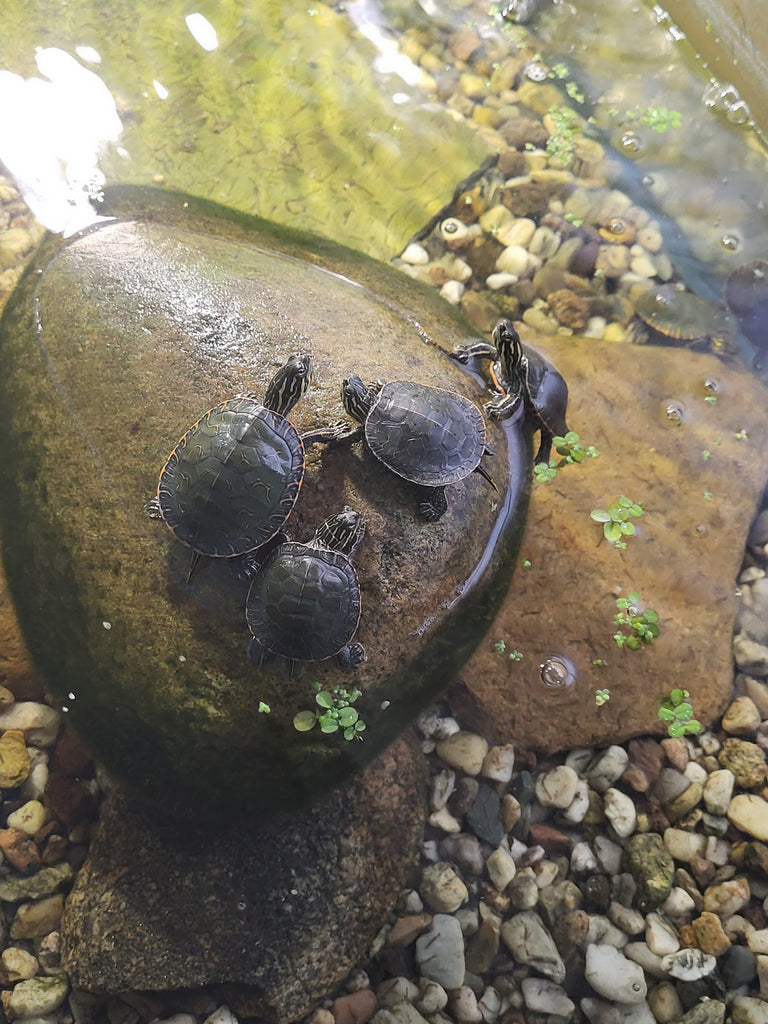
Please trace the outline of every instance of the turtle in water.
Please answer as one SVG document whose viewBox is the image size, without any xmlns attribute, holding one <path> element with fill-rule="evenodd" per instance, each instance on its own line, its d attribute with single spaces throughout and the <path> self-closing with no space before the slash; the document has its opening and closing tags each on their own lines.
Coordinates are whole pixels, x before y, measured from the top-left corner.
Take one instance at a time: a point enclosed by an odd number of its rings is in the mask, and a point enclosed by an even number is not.
<svg viewBox="0 0 768 1024">
<path fill-rule="evenodd" d="M 351 642 L 358 627 L 361 608 L 360 585 L 351 560 L 365 533 L 365 518 L 347 505 L 342 512 L 330 516 L 321 523 L 310 543 L 298 543 L 285 538 L 258 568 L 252 580 L 246 603 L 246 620 L 252 635 L 248 653 L 254 664 L 260 665 L 274 655 L 289 659 L 291 675 L 295 661 L 322 661 L 335 656 L 343 668 L 354 669 L 367 659 L 362 644 Z"/>
<path fill-rule="evenodd" d="M 161 473 L 156 496 L 145 506 L 151 518 L 162 519 L 177 538 L 194 550 L 188 582 L 201 556 L 228 558 L 237 576 L 251 576 L 248 554 L 268 541 L 282 528 L 296 502 L 304 475 L 305 455 L 302 438 L 287 416 L 309 386 L 313 362 L 310 353 L 292 354 L 270 381 L 262 403 L 252 394 L 237 396 L 210 409 L 185 433 L 171 453 Z"/>
<path fill-rule="evenodd" d="M 481 412 L 473 402 L 456 392 L 408 380 L 378 381 L 366 385 L 358 375 L 343 379 L 341 393 L 344 410 L 359 424 L 349 430 L 343 425 L 313 432 L 311 440 L 333 443 L 363 439 L 371 452 L 391 471 L 420 488 L 419 515 L 430 523 L 439 520 L 448 509 L 445 487 L 459 481 L 476 471 L 496 489 L 495 483 L 481 463 L 482 458 L 493 453 L 486 442 L 486 424 Z"/>
<path fill-rule="evenodd" d="M 692 347 L 707 347 L 716 354 L 727 354 L 735 352 L 735 323 L 729 311 L 714 305 L 698 295 L 671 284 L 664 284 L 646 289 L 635 301 L 635 312 L 646 329 L 632 330 L 632 340 L 636 343 L 650 342 L 663 343 L 677 342 Z"/>
<path fill-rule="evenodd" d="M 487 359 L 491 361 L 491 376 L 500 394 L 485 405 L 486 413 L 493 418 L 504 419 L 523 414 L 532 421 L 534 430 L 540 430 L 540 446 L 534 461 L 545 464 L 549 461 L 553 438 L 567 434 L 566 417 L 568 390 L 565 380 L 552 364 L 533 348 L 523 345 L 511 320 L 502 320 L 493 330 L 493 345 L 483 341 L 459 347 L 452 353 L 453 359 L 465 364 L 475 359 Z"/>
</svg>

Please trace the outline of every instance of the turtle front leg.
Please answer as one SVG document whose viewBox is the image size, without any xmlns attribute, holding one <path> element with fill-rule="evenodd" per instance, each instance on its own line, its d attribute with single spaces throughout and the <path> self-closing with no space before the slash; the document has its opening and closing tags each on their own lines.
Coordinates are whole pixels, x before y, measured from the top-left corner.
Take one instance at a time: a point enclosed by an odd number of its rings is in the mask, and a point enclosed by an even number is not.
<svg viewBox="0 0 768 1024">
<path fill-rule="evenodd" d="M 148 515 L 151 520 L 162 521 L 164 517 L 163 517 L 158 497 L 156 496 L 146 502 L 143 508 L 144 512 Z"/>
<path fill-rule="evenodd" d="M 421 489 L 423 495 L 418 505 L 418 513 L 421 518 L 429 522 L 434 522 L 440 519 L 447 512 L 448 505 L 445 493 L 445 488 L 441 486 L 439 487 L 425 487 Z"/>
<path fill-rule="evenodd" d="M 305 450 L 316 444 L 325 444 L 331 446 L 344 442 L 352 443 L 363 438 L 364 434 L 363 428 L 357 425 L 353 427 L 346 421 L 341 421 L 336 424 L 326 427 L 315 428 L 302 434 L 301 437 Z"/>
<path fill-rule="evenodd" d="M 508 420 L 524 411 L 524 403 L 521 395 L 505 393 L 496 397 L 484 405 L 485 414 L 491 419 L 498 420 Z"/>
<path fill-rule="evenodd" d="M 340 650 L 336 656 L 338 662 L 341 667 L 346 670 L 354 670 L 361 664 L 368 660 L 364 647 L 361 643 L 357 642 L 348 645 Z"/>
</svg>

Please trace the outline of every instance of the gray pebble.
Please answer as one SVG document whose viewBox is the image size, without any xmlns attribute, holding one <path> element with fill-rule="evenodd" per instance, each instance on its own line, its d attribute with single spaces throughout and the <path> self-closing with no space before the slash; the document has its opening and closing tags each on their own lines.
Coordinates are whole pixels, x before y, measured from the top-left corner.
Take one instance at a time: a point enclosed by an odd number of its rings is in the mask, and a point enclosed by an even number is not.
<svg viewBox="0 0 768 1024">
<path fill-rule="evenodd" d="M 538 915 L 530 911 L 522 911 L 503 922 L 501 931 L 502 939 L 517 963 L 530 966 L 557 983 L 561 983 L 565 977 L 565 967 L 554 942 Z"/>
<path fill-rule="evenodd" d="M 455 917 L 445 914 L 435 914 L 430 930 L 418 938 L 415 945 L 415 956 L 421 975 L 428 980 L 435 981 L 447 990 L 458 988 L 463 984 L 465 971 L 464 942 L 460 924 Z"/>
</svg>

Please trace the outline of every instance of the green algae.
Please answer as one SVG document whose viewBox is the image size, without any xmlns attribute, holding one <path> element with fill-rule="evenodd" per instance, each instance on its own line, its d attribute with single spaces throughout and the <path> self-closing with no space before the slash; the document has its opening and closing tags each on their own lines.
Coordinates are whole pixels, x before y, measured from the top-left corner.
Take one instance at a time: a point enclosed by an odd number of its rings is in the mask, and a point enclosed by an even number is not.
<svg viewBox="0 0 768 1024">
<path fill-rule="evenodd" d="M 160 5 L 142 5 L 141 12 L 123 0 L 105 7 L 96 0 L 61 5 L 57 0 L 10 0 L 4 8 L 0 56 L 5 66 L 25 76 L 35 75 L 34 47 L 54 45 L 73 53 L 76 47 L 91 46 L 102 56 L 100 65 L 90 65 L 114 94 L 125 129 L 120 142 L 128 158 L 110 152 L 101 164 L 110 183 L 162 184 L 171 189 L 200 195 L 237 209 L 328 236 L 378 258 L 390 258 L 450 196 L 456 184 L 481 162 L 487 152 L 472 131 L 442 108 L 424 106 L 424 95 L 394 75 L 378 75 L 373 69 L 376 49 L 356 32 L 348 19 L 325 4 L 234 2 L 200 8 L 217 30 L 219 48 L 206 53 L 184 25 L 189 6 L 177 0 Z M 162 100 L 153 85 L 156 80 L 169 93 Z"/>
</svg>

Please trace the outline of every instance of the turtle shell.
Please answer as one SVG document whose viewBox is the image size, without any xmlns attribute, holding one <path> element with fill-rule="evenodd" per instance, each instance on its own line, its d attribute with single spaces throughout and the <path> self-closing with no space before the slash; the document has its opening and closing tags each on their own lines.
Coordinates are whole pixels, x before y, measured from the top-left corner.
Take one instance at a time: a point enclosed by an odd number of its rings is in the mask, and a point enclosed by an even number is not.
<svg viewBox="0 0 768 1024">
<path fill-rule="evenodd" d="M 535 350 L 525 345 L 524 351 L 527 365 L 525 384 L 529 403 L 534 413 L 543 424 L 556 435 L 563 435 L 567 432 L 566 415 L 568 396 L 567 384 L 557 369 Z"/>
<path fill-rule="evenodd" d="M 356 572 L 349 558 L 341 552 L 296 542 L 287 542 L 278 547 L 260 569 L 252 581 L 246 604 L 246 619 L 252 635 L 269 651 L 294 660 L 322 661 L 339 653 L 351 640 L 358 627 L 361 606 L 360 589 Z"/>
<path fill-rule="evenodd" d="M 186 432 L 172 452 L 160 476 L 157 495 L 163 519 L 177 537 L 196 551 L 209 556 L 232 557 L 249 551 L 267 542 L 283 525 L 296 502 L 304 474 L 304 447 L 296 428 L 285 418 L 246 396 L 224 402 L 210 410 Z"/>
<path fill-rule="evenodd" d="M 425 486 L 436 487 L 458 482 L 475 469 L 485 451 L 486 429 L 483 414 L 470 400 L 456 393 L 439 388 L 409 381 L 392 381 L 383 386 L 365 422 L 365 439 L 372 453 L 391 470 L 408 481 Z"/>
</svg>

